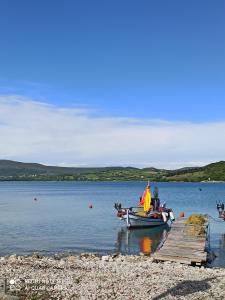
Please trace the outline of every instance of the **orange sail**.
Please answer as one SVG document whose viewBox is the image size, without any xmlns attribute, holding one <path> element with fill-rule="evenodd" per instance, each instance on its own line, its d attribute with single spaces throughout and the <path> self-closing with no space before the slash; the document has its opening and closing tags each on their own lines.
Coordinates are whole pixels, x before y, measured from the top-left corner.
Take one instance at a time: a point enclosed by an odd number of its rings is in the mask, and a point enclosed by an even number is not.
<svg viewBox="0 0 225 300">
<path fill-rule="evenodd" d="M 151 204 L 151 194 L 149 185 L 148 184 L 143 194 L 142 198 L 140 202 L 140 205 L 144 207 L 144 211 L 147 212 L 150 210 Z"/>
</svg>

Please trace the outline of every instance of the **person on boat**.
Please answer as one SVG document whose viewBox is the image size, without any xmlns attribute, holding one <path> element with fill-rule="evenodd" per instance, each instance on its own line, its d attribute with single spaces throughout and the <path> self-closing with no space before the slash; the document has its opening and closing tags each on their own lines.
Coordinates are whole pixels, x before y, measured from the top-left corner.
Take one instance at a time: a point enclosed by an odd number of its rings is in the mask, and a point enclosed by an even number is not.
<svg viewBox="0 0 225 300">
<path fill-rule="evenodd" d="M 160 204 L 160 200 L 158 196 L 159 196 L 158 189 L 159 188 L 155 187 L 153 192 L 154 198 L 151 200 L 153 200 L 154 210 L 157 211 L 159 210 Z"/>
<path fill-rule="evenodd" d="M 146 212 L 146 216 L 149 216 L 154 209 L 154 207 L 155 206 L 151 205 L 149 210 Z"/>
<path fill-rule="evenodd" d="M 155 206 L 155 210 L 158 211 L 160 206 L 160 199 L 159 198 L 155 198 L 155 202 L 154 200 Z"/>
<path fill-rule="evenodd" d="M 153 198 L 155 197 L 151 198 L 151 202 L 152 210 L 155 210 L 155 198 Z"/>
</svg>

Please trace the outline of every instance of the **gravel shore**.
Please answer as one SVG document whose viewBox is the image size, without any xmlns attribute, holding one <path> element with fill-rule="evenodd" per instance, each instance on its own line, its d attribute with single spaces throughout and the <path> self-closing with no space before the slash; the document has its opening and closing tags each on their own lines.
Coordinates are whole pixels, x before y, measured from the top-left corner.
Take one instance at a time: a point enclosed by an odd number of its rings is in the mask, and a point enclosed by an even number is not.
<svg viewBox="0 0 225 300">
<path fill-rule="evenodd" d="M 101 257 L 93 254 L 82 254 L 78 256 L 70 256 L 62 258 L 56 257 L 41 257 L 37 255 L 26 257 L 14 255 L 0 258 L 0 278 L 7 278 L 9 283 L 9 293 L 19 295 L 20 299 L 39 299 L 43 300 L 58 299 L 80 299 L 84 300 L 93 299 L 115 299 L 119 300 L 144 299 L 150 299 L 154 300 L 163 299 L 225 299 L 225 269 L 217 269 L 193 267 L 175 263 L 157 263 L 153 262 L 151 257 L 145 256 L 105 256 Z"/>
</svg>

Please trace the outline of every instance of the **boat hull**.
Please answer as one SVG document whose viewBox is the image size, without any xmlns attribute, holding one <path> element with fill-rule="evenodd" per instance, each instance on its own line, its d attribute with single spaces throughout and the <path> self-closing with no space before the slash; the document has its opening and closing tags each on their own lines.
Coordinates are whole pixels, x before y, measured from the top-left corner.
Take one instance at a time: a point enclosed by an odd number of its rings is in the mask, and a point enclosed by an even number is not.
<svg viewBox="0 0 225 300">
<path fill-rule="evenodd" d="M 135 215 L 134 213 L 128 212 L 122 216 L 121 219 L 125 221 L 128 228 L 137 228 L 152 227 L 161 226 L 167 224 L 168 220 L 164 221 L 163 219 L 159 218 L 158 219 L 156 218 L 147 217 Z"/>
</svg>

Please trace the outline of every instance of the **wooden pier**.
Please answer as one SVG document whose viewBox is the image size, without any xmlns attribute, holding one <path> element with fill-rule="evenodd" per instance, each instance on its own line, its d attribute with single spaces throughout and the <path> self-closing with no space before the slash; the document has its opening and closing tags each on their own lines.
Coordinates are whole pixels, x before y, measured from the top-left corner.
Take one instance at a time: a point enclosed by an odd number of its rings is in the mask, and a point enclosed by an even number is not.
<svg viewBox="0 0 225 300">
<path fill-rule="evenodd" d="M 169 261 L 178 262 L 190 265 L 198 265 L 198 266 L 206 264 L 207 260 L 207 251 L 206 251 L 208 231 L 208 219 L 206 225 L 197 225 L 197 226 L 201 226 L 201 234 L 197 235 L 192 233 L 192 229 L 196 229 L 196 226 L 191 224 L 186 224 L 186 218 L 180 218 L 172 224 L 171 229 L 166 239 L 161 247 L 153 256 L 154 261 Z"/>
</svg>

